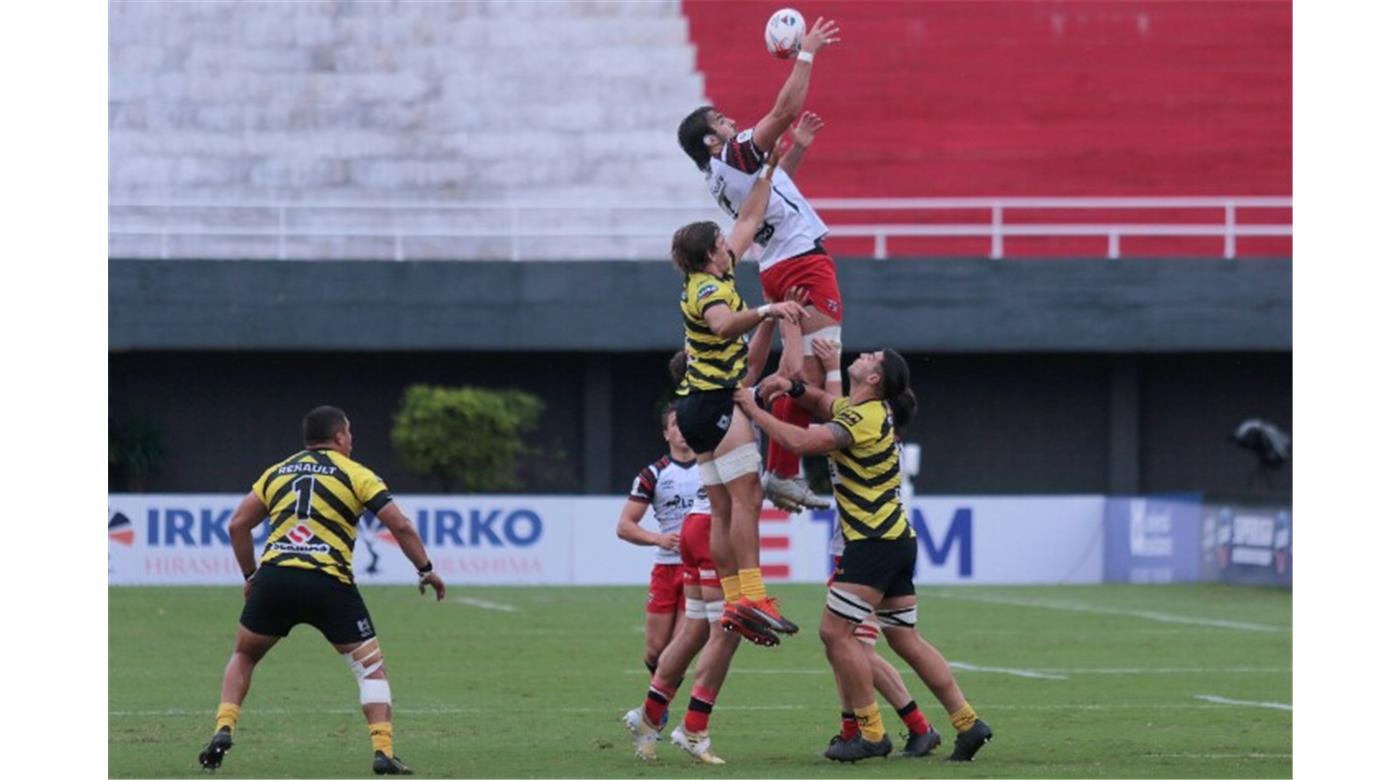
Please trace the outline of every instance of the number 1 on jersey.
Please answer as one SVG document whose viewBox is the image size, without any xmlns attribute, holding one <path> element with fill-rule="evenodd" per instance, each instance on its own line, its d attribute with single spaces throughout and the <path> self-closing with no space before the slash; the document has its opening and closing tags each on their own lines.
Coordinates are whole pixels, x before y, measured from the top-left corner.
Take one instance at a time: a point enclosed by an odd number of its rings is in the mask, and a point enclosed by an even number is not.
<svg viewBox="0 0 1400 780">
<path fill-rule="evenodd" d="M 311 517 L 312 498 L 316 480 L 314 475 L 304 475 L 293 481 L 290 485 L 297 495 L 295 510 L 296 516 L 303 519 Z"/>
</svg>

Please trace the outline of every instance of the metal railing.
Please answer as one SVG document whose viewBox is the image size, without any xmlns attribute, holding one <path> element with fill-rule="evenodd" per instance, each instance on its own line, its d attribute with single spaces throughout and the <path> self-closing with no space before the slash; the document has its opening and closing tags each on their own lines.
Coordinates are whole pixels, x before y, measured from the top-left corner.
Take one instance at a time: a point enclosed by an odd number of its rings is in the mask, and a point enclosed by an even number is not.
<svg viewBox="0 0 1400 780">
<path fill-rule="evenodd" d="M 394 260 L 412 259 L 409 245 L 417 239 L 509 239 L 509 259 L 522 260 L 522 241 L 532 239 L 656 239 L 664 249 L 675 225 L 715 214 L 712 204 L 566 203 L 537 202 L 503 203 L 373 201 L 320 202 L 272 201 L 113 201 L 109 203 L 109 236 L 159 237 L 160 257 L 169 258 L 172 237 L 240 237 L 277 239 L 277 259 L 286 259 L 289 239 L 352 238 L 391 240 Z M 1292 197 L 1087 197 L 861 198 L 811 199 L 811 205 L 824 215 L 833 237 L 872 239 L 872 256 L 887 259 L 890 237 L 982 237 L 988 240 L 987 258 L 1005 259 L 1005 239 L 1021 237 L 1103 237 L 1106 258 L 1120 258 L 1122 237 L 1220 237 L 1222 258 L 1235 259 L 1237 237 L 1292 236 L 1291 217 L 1288 223 L 1239 222 L 1242 212 L 1291 209 Z M 1219 210 L 1218 220 L 1143 223 L 1103 221 L 1115 211 Z M 983 219 L 946 223 L 888 220 L 872 223 L 842 222 L 842 212 L 911 212 L 925 217 L 938 213 L 980 215 Z M 1103 212 L 1100 220 L 1085 223 L 1025 222 L 1016 212 L 1070 210 Z M 364 214 L 361 226 L 315 224 L 336 211 L 345 222 L 352 213 Z M 586 224 L 567 225 L 568 216 L 593 215 Z M 475 214 L 487 223 L 463 227 L 457 224 Z M 234 220 L 227 215 L 242 212 L 246 216 Z M 123 212 L 138 212 L 136 217 L 123 217 Z"/>
</svg>

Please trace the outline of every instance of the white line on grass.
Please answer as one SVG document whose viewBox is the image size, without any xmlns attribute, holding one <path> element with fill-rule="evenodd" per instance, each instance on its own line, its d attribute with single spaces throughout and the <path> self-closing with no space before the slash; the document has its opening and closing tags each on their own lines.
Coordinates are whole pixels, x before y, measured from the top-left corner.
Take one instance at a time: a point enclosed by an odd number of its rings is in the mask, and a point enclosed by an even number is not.
<svg viewBox="0 0 1400 780">
<path fill-rule="evenodd" d="M 1184 674 L 1261 673 L 1288 673 L 1292 671 L 1290 667 L 1231 667 L 1211 668 L 1189 667 L 1173 668 L 1169 667 L 1157 668 L 1145 667 L 1141 668 L 1040 668 L 1036 671 L 1050 673 L 1104 675 Z"/>
<path fill-rule="evenodd" d="M 1262 632 L 1272 632 L 1287 631 L 1286 627 L 1251 622 L 1200 618 L 1153 611 L 1108 608 L 1076 602 L 1037 599 L 956 594 L 943 592 L 932 594 L 939 598 L 964 600 L 1012 606 L 1019 606 L 1107 615 L 1135 617 L 1154 621 Z"/>
<path fill-rule="evenodd" d="M 1258 707 L 1291 711 L 1292 705 L 1274 702 L 1267 702 L 1236 700 L 1218 696 L 1202 694 L 1198 694 L 1194 698 L 1204 701 L 1221 704 Z"/>
<path fill-rule="evenodd" d="M 510 612 L 518 612 L 517 608 L 511 605 L 480 599 L 476 599 L 465 597 L 458 597 L 454 599 L 457 603 L 483 608 L 490 610 Z"/>
<path fill-rule="evenodd" d="M 1220 709 L 1221 703 L 1170 703 L 1154 702 L 1095 704 L 1071 703 L 1022 704 L 1000 704 L 979 702 L 978 706 L 984 713 L 1002 710 L 1069 711 L 1178 709 L 1196 710 Z M 108 712 L 109 717 L 184 717 L 209 715 L 210 709 L 172 709 L 114 710 Z M 258 708 L 248 711 L 264 715 L 353 715 L 361 713 L 358 708 L 345 707 L 341 708 Z M 416 708 L 395 706 L 394 713 L 400 715 L 427 716 L 465 714 L 477 714 L 488 715 L 498 712 L 498 708 Z M 771 711 L 812 709 L 804 705 L 725 705 L 721 709 L 740 711 Z M 615 706 L 553 708 L 553 711 L 575 713 L 615 713 L 620 717 L 624 709 Z"/>
<path fill-rule="evenodd" d="M 1027 678 L 1065 680 L 1070 678 L 1062 674 L 1047 673 L 1026 669 L 980 666 L 949 660 L 948 665 L 953 668 L 965 671 L 998 673 Z"/>
<path fill-rule="evenodd" d="M 1292 754 L 1288 753 L 1150 753 L 1143 756 L 1147 758 L 1180 758 L 1203 759 L 1265 759 L 1292 758 Z"/>
</svg>

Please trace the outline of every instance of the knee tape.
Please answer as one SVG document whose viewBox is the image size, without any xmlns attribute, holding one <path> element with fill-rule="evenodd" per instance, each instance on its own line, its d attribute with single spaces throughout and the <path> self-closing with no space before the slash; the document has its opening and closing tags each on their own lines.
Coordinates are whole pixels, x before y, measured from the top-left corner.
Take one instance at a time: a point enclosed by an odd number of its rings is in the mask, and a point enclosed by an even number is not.
<svg viewBox="0 0 1400 780">
<path fill-rule="evenodd" d="M 706 619 L 706 606 L 704 600 L 687 597 L 685 600 L 685 617 L 690 619 L 701 620 Z"/>
<path fill-rule="evenodd" d="M 704 603 L 704 608 L 708 621 L 713 624 L 720 620 L 724 612 L 725 604 L 723 600 L 718 600 L 714 601 L 708 601 Z"/>
<path fill-rule="evenodd" d="M 917 620 L 917 605 L 911 605 L 907 607 L 888 610 L 879 610 L 876 615 L 881 626 L 892 628 L 915 628 Z"/>
<path fill-rule="evenodd" d="M 813 344 L 815 340 L 820 339 L 837 342 L 839 345 L 841 338 L 841 327 L 838 325 L 832 325 L 802 336 L 802 350 L 804 356 L 815 355 Z"/>
<path fill-rule="evenodd" d="M 698 464 L 700 480 L 703 485 L 708 486 L 719 485 L 723 483 L 718 471 L 714 459 L 706 462 L 702 462 Z"/>
<path fill-rule="evenodd" d="M 835 587 L 828 589 L 827 606 L 828 610 L 840 617 L 856 624 L 862 624 L 874 611 L 874 607 L 852 594 Z"/>
<path fill-rule="evenodd" d="M 754 442 L 748 442 L 723 455 L 716 458 L 712 461 L 722 482 L 727 483 L 745 475 L 752 473 L 757 474 L 761 464 L 761 458 L 757 446 Z"/>
<path fill-rule="evenodd" d="M 383 666 L 383 659 L 377 639 L 370 639 L 354 648 L 351 652 L 342 655 L 357 679 L 360 691 L 360 700 L 362 705 L 373 703 L 391 704 L 389 682 L 383 678 L 371 679 L 368 677 Z"/>
</svg>

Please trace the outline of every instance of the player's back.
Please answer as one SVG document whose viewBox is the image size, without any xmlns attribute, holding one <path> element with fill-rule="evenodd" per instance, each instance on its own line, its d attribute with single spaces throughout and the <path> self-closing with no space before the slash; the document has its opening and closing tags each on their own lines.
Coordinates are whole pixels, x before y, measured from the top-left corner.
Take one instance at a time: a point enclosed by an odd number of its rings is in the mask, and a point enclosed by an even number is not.
<svg viewBox="0 0 1400 780">
<path fill-rule="evenodd" d="M 367 468 L 335 450 L 326 448 L 303 450 L 268 468 L 254 484 L 253 489 L 267 508 L 271 528 L 261 564 L 318 570 L 348 584 L 353 582 L 352 561 L 358 521 L 365 510 L 377 511 L 393 499 L 381 479 Z"/>
</svg>

